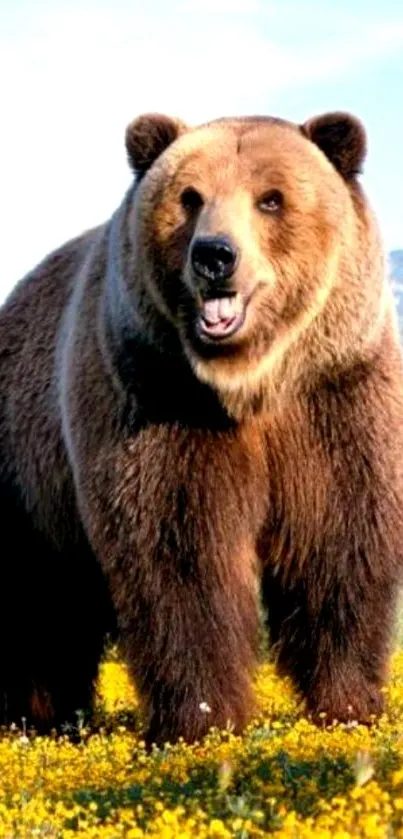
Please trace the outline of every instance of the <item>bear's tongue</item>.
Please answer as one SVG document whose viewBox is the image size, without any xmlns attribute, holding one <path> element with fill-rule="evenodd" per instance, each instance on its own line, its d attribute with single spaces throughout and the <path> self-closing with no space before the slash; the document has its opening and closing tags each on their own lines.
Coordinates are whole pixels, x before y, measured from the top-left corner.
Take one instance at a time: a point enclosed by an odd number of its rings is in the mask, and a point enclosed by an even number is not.
<svg viewBox="0 0 403 839">
<path fill-rule="evenodd" d="M 206 330 L 211 334 L 219 335 L 224 334 L 230 329 L 235 319 L 238 318 L 242 310 L 242 303 L 240 295 L 236 295 L 219 298 L 215 298 L 204 301 L 202 307 L 202 319 Z"/>
</svg>

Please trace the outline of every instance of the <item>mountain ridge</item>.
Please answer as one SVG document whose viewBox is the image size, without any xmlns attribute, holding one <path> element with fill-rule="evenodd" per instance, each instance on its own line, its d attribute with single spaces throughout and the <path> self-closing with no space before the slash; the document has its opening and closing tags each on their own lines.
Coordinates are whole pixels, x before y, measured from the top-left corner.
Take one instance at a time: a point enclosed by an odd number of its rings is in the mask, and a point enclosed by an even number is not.
<svg viewBox="0 0 403 839">
<path fill-rule="evenodd" d="M 399 325 L 400 337 L 403 343 L 403 249 L 394 249 L 388 253 L 388 272 L 396 305 Z"/>
</svg>

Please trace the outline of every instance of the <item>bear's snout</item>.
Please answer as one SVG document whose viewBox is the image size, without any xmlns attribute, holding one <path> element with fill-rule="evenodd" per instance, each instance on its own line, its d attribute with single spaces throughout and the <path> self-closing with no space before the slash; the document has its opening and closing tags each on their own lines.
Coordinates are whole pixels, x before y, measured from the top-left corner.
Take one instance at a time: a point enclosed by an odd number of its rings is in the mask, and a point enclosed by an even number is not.
<svg viewBox="0 0 403 839">
<path fill-rule="evenodd" d="M 216 290 L 215 285 L 229 279 L 233 274 L 237 265 L 238 257 L 237 249 L 228 238 L 220 237 L 199 237 L 192 242 L 190 253 L 190 259 L 192 267 L 197 277 L 208 282 L 211 287 L 211 291 L 215 294 Z"/>
<path fill-rule="evenodd" d="M 232 279 L 238 264 L 238 251 L 229 238 L 224 236 L 199 236 L 192 242 L 189 253 L 189 259 L 192 271 L 191 283 L 198 296 L 197 330 L 197 337 L 203 341 L 213 342 L 232 337 L 242 327 L 245 316 L 245 305 L 243 297 L 236 288 Z"/>
</svg>

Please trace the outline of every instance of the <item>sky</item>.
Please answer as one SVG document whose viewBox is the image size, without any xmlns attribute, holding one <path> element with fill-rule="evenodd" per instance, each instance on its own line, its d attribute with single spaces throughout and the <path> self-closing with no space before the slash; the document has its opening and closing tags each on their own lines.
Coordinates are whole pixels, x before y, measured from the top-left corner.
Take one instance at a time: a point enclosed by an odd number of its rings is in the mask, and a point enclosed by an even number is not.
<svg viewBox="0 0 403 839">
<path fill-rule="evenodd" d="M 330 0 L 146 0 L 0 0 L 0 204 L 1 250 L 0 299 L 4 299 L 15 283 L 50 251 L 82 231 L 106 220 L 122 199 L 131 178 L 124 146 L 124 134 L 127 123 L 142 112 L 157 111 L 177 116 L 193 124 L 224 115 L 269 114 L 300 122 L 329 110 L 348 110 L 363 120 L 368 136 L 368 154 L 362 182 L 378 216 L 387 249 L 403 248 L 403 3 L 399 0 Z"/>
</svg>

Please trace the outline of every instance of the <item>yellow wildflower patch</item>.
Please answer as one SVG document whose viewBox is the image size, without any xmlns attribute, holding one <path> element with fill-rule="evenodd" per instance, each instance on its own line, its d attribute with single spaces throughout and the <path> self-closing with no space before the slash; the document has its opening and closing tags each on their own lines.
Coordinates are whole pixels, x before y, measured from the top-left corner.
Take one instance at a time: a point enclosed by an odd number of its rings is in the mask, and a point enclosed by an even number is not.
<svg viewBox="0 0 403 839">
<path fill-rule="evenodd" d="M 145 753 L 138 699 L 124 666 L 112 655 L 101 664 L 98 689 L 98 728 L 94 734 L 85 729 L 78 718 L 79 742 L 74 744 L 67 738 L 42 737 L 15 728 L 0 735 L 0 839 L 147 839 L 242 839 L 272 836 L 276 839 L 344 839 L 351 837 L 403 839 L 403 652 L 394 655 L 385 714 L 373 728 L 336 726 L 319 731 L 302 714 L 289 683 L 276 677 L 272 664 L 261 665 L 255 684 L 259 712 L 242 737 L 214 730 L 200 743 L 190 746 L 183 743 Z"/>
</svg>

